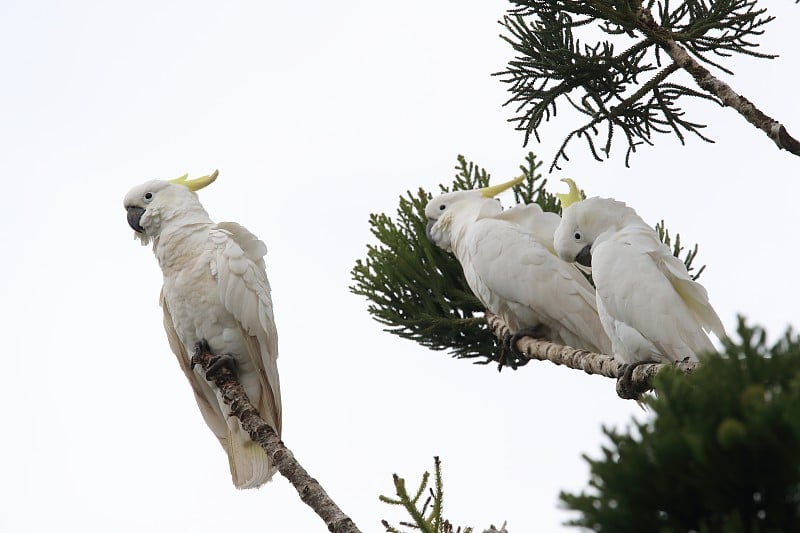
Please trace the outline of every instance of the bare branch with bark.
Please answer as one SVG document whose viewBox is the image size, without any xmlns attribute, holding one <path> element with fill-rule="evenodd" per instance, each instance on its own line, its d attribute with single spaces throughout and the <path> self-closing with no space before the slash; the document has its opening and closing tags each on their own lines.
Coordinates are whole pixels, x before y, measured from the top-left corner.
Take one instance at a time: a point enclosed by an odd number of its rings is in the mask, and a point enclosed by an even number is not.
<svg viewBox="0 0 800 533">
<path fill-rule="evenodd" d="M 361 533 L 353 521 L 345 514 L 327 494 L 318 481 L 310 476 L 280 439 L 274 429 L 262 419 L 250 401 L 234 373 L 228 367 L 220 366 L 209 374 L 208 369 L 216 358 L 205 342 L 199 342 L 195 348 L 192 364 L 199 364 L 206 372 L 206 378 L 220 389 L 225 402 L 231 407 L 231 414 L 239 419 L 243 428 L 247 431 L 251 439 L 264 449 L 279 471 L 296 489 L 302 501 L 311 507 L 323 520 L 332 533 Z"/>
<path fill-rule="evenodd" d="M 589 374 L 618 379 L 622 377 L 624 372 L 624 365 L 618 361 L 611 355 L 600 354 L 561 345 L 527 336 L 523 336 L 516 342 L 516 349 L 525 356 L 532 360 L 549 361 L 555 364 L 583 371 Z M 679 362 L 672 365 L 653 363 L 642 364 L 636 367 L 631 374 L 631 384 L 636 391 L 642 392 L 652 389 L 652 382 L 655 375 L 666 366 L 672 366 L 683 372 L 688 374 L 692 373 L 699 363 L 693 362 Z M 485 314 L 486 322 L 494 335 L 500 339 L 504 339 L 511 331 L 501 318 L 487 310 Z M 617 391 L 620 396 L 627 399 L 633 399 L 630 395 L 621 390 L 618 385 Z"/>
<path fill-rule="evenodd" d="M 800 156 L 800 141 L 791 136 L 782 124 L 764 113 L 745 97 L 737 93 L 725 82 L 717 78 L 713 74 L 690 55 L 688 51 L 674 40 L 669 33 L 656 22 L 650 10 L 646 8 L 640 8 L 637 17 L 641 28 L 662 47 L 678 66 L 690 74 L 701 88 L 719 99 L 723 105 L 733 108 L 750 123 L 765 133 L 780 149 L 784 149 L 795 155 Z"/>
</svg>

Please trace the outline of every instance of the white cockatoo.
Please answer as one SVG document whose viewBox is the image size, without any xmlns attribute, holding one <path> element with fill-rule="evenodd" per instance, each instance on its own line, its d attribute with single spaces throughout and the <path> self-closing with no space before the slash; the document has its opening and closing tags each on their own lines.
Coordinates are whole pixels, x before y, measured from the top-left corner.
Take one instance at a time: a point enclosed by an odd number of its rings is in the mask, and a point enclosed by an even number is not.
<svg viewBox="0 0 800 533">
<path fill-rule="evenodd" d="M 649 362 L 697 361 L 700 354 L 716 351 L 705 330 L 712 332 L 720 339 L 725 335 L 723 324 L 710 304 L 706 289 L 691 278 L 684 263 L 673 255 L 670 249 L 660 241 L 654 229 L 645 223 L 633 209 L 614 199 L 594 197 L 565 206 L 561 222 L 555 234 L 555 248 L 561 258 L 590 267 L 596 288 L 597 306 L 603 326 L 612 342 L 612 350 L 616 359 L 628 365 Z"/>
<path fill-rule="evenodd" d="M 462 266 L 469 287 L 487 309 L 502 318 L 513 334 L 530 331 L 535 336 L 561 344 L 600 353 L 609 353 L 611 345 L 601 325 L 596 308 L 594 289 L 575 265 L 562 261 L 555 253 L 553 247 L 553 233 L 559 222 L 558 214 L 544 212 L 536 204 L 520 205 L 505 211 L 494 196 L 522 181 L 522 176 L 506 183 L 481 189 L 445 193 L 429 201 L 424 212 L 428 220 L 427 234 L 430 240 L 443 249 L 454 253 Z"/>
<path fill-rule="evenodd" d="M 190 361 L 198 342 L 206 340 L 213 354 L 234 358 L 237 376 L 260 416 L 281 435 L 281 405 L 279 379 L 276 361 L 278 352 L 270 289 L 263 258 L 267 250 L 263 242 L 239 224 L 230 222 L 214 223 L 198 200 L 196 191 L 214 181 L 217 176 L 215 171 L 211 176 L 190 180 L 186 176 L 170 181 L 152 180 L 133 188 L 123 199 L 128 222 L 143 245 L 150 243 L 163 273 L 163 285 L 160 299 L 169 344 L 190 384 L 203 417 L 227 453 L 233 482 L 238 489 L 259 487 L 273 476 L 275 468 L 262 448 L 251 440 L 237 418 L 231 416 L 216 387 L 207 381 L 200 365 L 192 369 Z"/>
</svg>

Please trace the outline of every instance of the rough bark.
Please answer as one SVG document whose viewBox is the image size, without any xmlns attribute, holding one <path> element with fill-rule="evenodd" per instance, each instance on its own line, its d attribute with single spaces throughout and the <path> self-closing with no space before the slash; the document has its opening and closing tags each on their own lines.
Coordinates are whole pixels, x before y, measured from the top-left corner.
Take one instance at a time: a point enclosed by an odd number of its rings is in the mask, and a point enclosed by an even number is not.
<svg viewBox="0 0 800 533">
<path fill-rule="evenodd" d="M 287 478 L 298 492 L 302 501 L 311 507 L 323 520 L 332 533 L 361 533 L 353 521 L 345 515 L 317 481 L 310 476 L 280 439 L 273 428 L 264 421 L 247 397 L 244 390 L 233 372 L 225 366 L 221 366 L 205 377 L 219 388 L 225 401 L 231 407 L 231 413 L 239 419 L 243 427 L 249 434 L 251 439 L 262 447 L 270 457 L 280 473 Z M 207 372 L 215 357 L 208 348 L 207 344 L 201 342 L 197 344 L 192 364 L 199 364 Z"/>
<path fill-rule="evenodd" d="M 695 60 L 687 50 L 670 37 L 669 33 L 662 28 L 656 23 L 650 10 L 642 8 L 639 12 L 638 20 L 643 30 L 649 34 L 667 53 L 679 67 L 688 72 L 702 89 L 718 98 L 725 105 L 734 109 L 753 125 L 764 132 L 780 149 L 784 149 L 795 155 L 800 156 L 800 141 L 791 136 L 782 124 L 765 114 L 746 98 L 735 92 L 729 85 L 712 75 L 710 71 Z"/>
<path fill-rule="evenodd" d="M 546 360 L 558 365 L 562 365 L 588 373 L 617 379 L 623 376 L 624 366 L 610 355 L 604 355 L 560 345 L 526 336 L 522 336 L 516 343 L 517 350 L 528 358 L 542 361 Z M 631 375 L 631 384 L 638 391 L 644 391 L 652 389 L 652 382 L 655 375 L 666 366 L 672 366 L 685 373 L 689 374 L 697 367 L 697 363 L 691 362 L 681 362 L 670 365 L 653 363 L 643 364 L 635 368 Z M 501 339 L 505 338 L 510 332 L 508 327 L 501 318 L 488 311 L 484 315 L 490 329 L 494 335 Z M 621 397 L 630 398 L 617 387 L 617 391 Z"/>
</svg>

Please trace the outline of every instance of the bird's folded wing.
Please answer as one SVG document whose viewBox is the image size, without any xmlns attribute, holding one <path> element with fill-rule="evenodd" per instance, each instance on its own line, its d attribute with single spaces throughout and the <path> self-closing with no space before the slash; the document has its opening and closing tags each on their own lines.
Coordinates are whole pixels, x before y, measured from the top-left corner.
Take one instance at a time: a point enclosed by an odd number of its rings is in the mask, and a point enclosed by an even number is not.
<svg viewBox="0 0 800 533">
<path fill-rule="evenodd" d="M 513 302 L 530 307 L 545 323 L 558 324 L 576 336 L 591 341 L 596 351 L 610 351 L 610 344 L 597 316 L 594 290 L 586 279 L 574 266 L 563 261 L 553 254 L 529 233 L 502 221 L 491 222 L 487 220 L 476 223 L 476 231 L 470 251 L 476 274 L 480 279 L 499 300 Z"/>
<path fill-rule="evenodd" d="M 228 311 L 240 322 L 246 341 L 248 353 L 259 374 L 261 385 L 260 398 L 250 398 L 256 405 L 262 417 L 281 434 L 281 404 L 279 379 L 276 360 L 278 355 L 277 332 L 275 327 L 269 283 L 265 271 L 263 258 L 267 250 L 263 242 L 239 224 L 226 222 L 220 224 L 210 233 L 215 252 L 215 268 L 221 300 Z"/>
<path fill-rule="evenodd" d="M 554 234 L 560 223 L 561 219 L 558 214 L 550 212 L 545 212 L 536 204 L 521 204 L 505 210 L 494 218 L 498 220 L 505 220 L 515 225 L 521 230 L 529 233 L 534 236 L 537 242 L 543 245 L 553 254 L 557 255 L 553 244 Z"/>
<path fill-rule="evenodd" d="M 629 237 L 637 248 L 644 250 L 653 260 L 663 274 L 669 281 L 693 314 L 700 325 L 706 330 L 712 332 L 720 339 L 725 338 L 725 330 L 720 318 L 710 304 L 707 290 L 700 284 L 692 279 L 683 261 L 673 255 L 669 247 L 657 240 L 652 232 L 641 231 L 637 234 L 633 234 Z"/>
</svg>

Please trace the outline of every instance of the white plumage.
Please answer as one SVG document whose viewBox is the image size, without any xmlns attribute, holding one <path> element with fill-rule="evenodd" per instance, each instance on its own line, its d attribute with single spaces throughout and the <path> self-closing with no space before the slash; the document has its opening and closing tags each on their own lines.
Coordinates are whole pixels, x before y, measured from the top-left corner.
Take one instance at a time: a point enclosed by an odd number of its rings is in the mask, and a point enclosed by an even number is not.
<svg viewBox="0 0 800 533">
<path fill-rule="evenodd" d="M 555 234 L 555 248 L 564 260 L 578 261 L 591 268 L 597 294 L 598 310 L 604 327 L 612 342 L 614 356 L 624 363 L 653 362 L 698 361 L 698 355 L 716 350 L 705 331 L 713 332 L 719 339 L 725 335 L 722 322 L 710 304 L 705 288 L 691 279 L 683 262 L 672 254 L 670 249 L 659 240 L 655 231 L 642 220 L 634 210 L 623 203 L 612 199 L 595 197 L 572 204 L 563 211 L 561 223 Z"/>
<path fill-rule="evenodd" d="M 596 308 L 594 289 L 577 268 L 557 257 L 553 251 L 552 237 L 559 220 L 558 214 L 544 212 L 535 204 L 517 206 L 505 211 L 492 196 L 517 183 L 520 179 L 485 189 L 446 193 L 431 200 L 426 207 L 429 237 L 436 245 L 454 253 L 462 266 L 466 280 L 473 292 L 487 309 L 500 316 L 514 333 L 527 328 L 537 327 L 543 337 L 556 343 L 607 354 L 611 346 L 599 320 Z"/>
<path fill-rule="evenodd" d="M 254 488 L 271 479 L 275 469 L 265 452 L 251 440 L 236 418 L 231 416 L 217 389 L 206 380 L 201 366 L 190 369 L 190 359 L 199 340 L 206 339 L 213 353 L 233 355 L 238 366 L 237 375 L 249 398 L 265 421 L 281 434 L 280 386 L 276 362 L 278 351 L 270 291 L 263 258 L 267 251 L 265 244 L 239 224 L 228 222 L 214 224 L 193 191 L 214 180 L 216 173 L 208 178 L 190 181 L 180 178 L 172 182 L 153 180 L 133 188 L 126 196 L 124 202 L 130 224 L 143 244 L 152 243 L 154 253 L 163 272 L 163 285 L 160 299 L 169 344 L 190 384 L 203 417 L 227 453 L 233 482 L 237 488 Z"/>
</svg>

